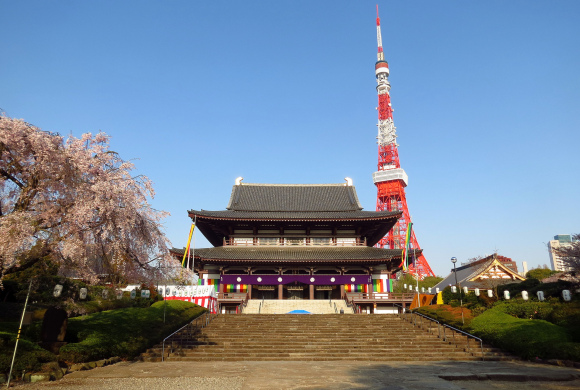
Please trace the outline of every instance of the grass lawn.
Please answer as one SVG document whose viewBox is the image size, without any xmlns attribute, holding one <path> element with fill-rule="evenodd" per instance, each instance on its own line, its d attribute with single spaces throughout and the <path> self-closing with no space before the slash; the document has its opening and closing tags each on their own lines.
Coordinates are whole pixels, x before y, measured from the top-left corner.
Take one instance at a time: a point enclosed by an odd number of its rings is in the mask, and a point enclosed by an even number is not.
<svg viewBox="0 0 580 390">
<path fill-rule="evenodd" d="M 447 305 L 433 305 L 420 308 L 417 311 L 449 325 L 463 329 L 483 339 L 486 343 L 496 346 L 525 359 L 559 359 L 580 361 L 580 345 L 578 338 L 579 307 L 578 302 L 563 303 L 533 302 L 502 302 L 496 303 L 493 307 L 486 310 L 481 314 L 473 317 L 469 309 L 464 308 L 465 326 L 461 327 L 461 313 L 460 308 Z"/>
<path fill-rule="evenodd" d="M 85 316 L 72 318 L 69 320 L 66 341 L 70 342 L 60 350 L 60 359 L 72 363 L 91 361 L 117 356 L 128 359 L 134 358 L 146 349 L 160 342 L 163 338 L 203 313 L 207 309 L 188 302 L 175 300 L 157 302 L 148 308 L 130 308 L 100 312 Z M 163 321 L 165 310 L 165 324 Z"/>
<path fill-rule="evenodd" d="M 174 300 L 158 302 L 146 308 L 135 307 L 105 311 L 69 319 L 66 338 L 68 344 L 61 348 L 59 357 L 41 348 L 37 344 L 40 339 L 40 321 L 24 328 L 19 344 L 14 372 L 21 376 L 23 371 L 39 371 L 44 363 L 53 362 L 59 360 L 74 363 L 98 360 L 116 356 L 128 359 L 132 359 L 151 346 L 159 342 L 165 337 L 207 310 L 192 303 Z M 9 373 L 19 323 L 10 318 L 9 322 L 0 322 L 0 373 Z"/>
</svg>

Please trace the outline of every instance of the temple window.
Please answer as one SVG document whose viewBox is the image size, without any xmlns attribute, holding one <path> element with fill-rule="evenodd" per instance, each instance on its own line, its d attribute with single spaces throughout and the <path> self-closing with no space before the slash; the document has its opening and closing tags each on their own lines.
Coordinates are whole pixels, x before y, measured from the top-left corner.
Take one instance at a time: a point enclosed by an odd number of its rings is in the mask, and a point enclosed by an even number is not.
<svg viewBox="0 0 580 390">
<path fill-rule="evenodd" d="M 279 238 L 275 237 L 259 237 L 258 240 L 259 245 L 278 245 L 279 243 Z"/>
<path fill-rule="evenodd" d="M 245 238 L 247 237 L 238 237 L 234 238 L 234 245 L 253 245 L 253 238 L 251 237 Z"/>
<path fill-rule="evenodd" d="M 330 237 L 311 237 L 310 239 L 310 243 L 313 245 L 331 245 L 332 243 L 332 238 Z"/>
<path fill-rule="evenodd" d="M 337 245 L 340 246 L 352 246 L 356 245 L 356 238 L 352 237 L 337 237 L 336 240 Z"/>
<path fill-rule="evenodd" d="M 284 241 L 285 245 L 305 245 L 306 241 L 305 238 L 284 238 Z"/>
</svg>

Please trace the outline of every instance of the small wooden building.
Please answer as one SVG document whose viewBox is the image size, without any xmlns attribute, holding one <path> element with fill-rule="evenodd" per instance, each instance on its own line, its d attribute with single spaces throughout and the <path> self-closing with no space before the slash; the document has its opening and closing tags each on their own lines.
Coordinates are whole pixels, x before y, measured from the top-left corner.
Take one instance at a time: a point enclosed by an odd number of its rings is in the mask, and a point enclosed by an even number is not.
<svg viewBox="0 0 580 390">
<path fill-rule="evenodd" d="M 455 285 L 457 276 L 457 282 L 462 288 L 466 287 L 470 289 L 492 289 L 502 284 L 511 283 L 526 280 L 517 273 L 517 267 L 511 258 L 501 256 L 496 253 L 474 262 L 469 263 L 456 268 L 456 276 L 452 268 L 450 273 L 447 277 L 434 287 L 443 290 L 445 287 Z"/>
</svg>

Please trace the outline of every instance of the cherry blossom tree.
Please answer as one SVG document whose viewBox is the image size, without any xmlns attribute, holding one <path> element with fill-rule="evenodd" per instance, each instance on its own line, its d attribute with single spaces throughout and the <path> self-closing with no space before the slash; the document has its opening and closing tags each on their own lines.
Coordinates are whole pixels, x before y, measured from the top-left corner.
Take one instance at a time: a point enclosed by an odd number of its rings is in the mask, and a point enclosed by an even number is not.
<svg viewBox="0 0 580 390">
<path fill-rule="evenodd" d="M 572 242 L 553 249 L 554 253 L 561 258 L 565 266 L 576 272 L 580 272 L 580 234 L 573 234 L 572 237 Z"/>
<path fill-rule="evenodd" d="M 155 210 L 148 204 L 148 198 L 153 198 L 154 192 L 151 181 L 143 175 L 132 176 L 133 164 L 120 158 L 118 154 L 109 149 L 109 136 L 101 132 L 95 135 L 88 133 L 78 138 L 71 136 L 66 139 L 61 135 L 44 131 L 21 120 L 0 116 L 0 283 L 5 275 L 30 267 L 39 262 L 49 260 L 59 265 L 60 269 L 88 279 L 94 278 L 97 272 L 122 275 L 128 280 L 156 278 L 155 270 L 166 268 L 173 260 L 168 251 L 168 241 L 163 233 L 161 221 L 168 213 Z"/>
</svg>

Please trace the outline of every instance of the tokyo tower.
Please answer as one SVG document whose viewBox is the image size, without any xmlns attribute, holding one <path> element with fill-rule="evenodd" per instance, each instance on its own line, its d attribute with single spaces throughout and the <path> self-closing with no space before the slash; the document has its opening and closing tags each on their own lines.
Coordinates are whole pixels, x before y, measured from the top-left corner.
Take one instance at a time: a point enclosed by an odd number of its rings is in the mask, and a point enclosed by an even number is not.
<svg viewBox="0 0 580 390">
<path fill-rule="evenodd" d="M 404 249 L 408 225 L 411 221 L 406 201 L 405 188 L 408 183 L 408 177 L 404 170 L 400 167 L 396 131 L 393 120 L 392 109 L 389 92 L 390 84 L 388 80 L 389 72 L 388 64 L 385 60 L 382 45 L 380 22 L 377 4 L 377 36 L 378 46 L 377 61 L 375 65 L 375 73 L 377 82 L 378 102 L 378 170 L 373 173 L 373 180 L 377 188 L 377 211 L 402 211 L 402 216 L 394 227 L 379 242 L 377 246 L 390 249 Z M 415 275 L 419 278 L 423 278 L 427 276 L 435 276 L 424 256 L 421 252 L 414 264 L 410 266 L 408 272 Z M 409 247 L 411 251 L 420 249 L 414 232 L 411 228 Z"/>
</svg>

